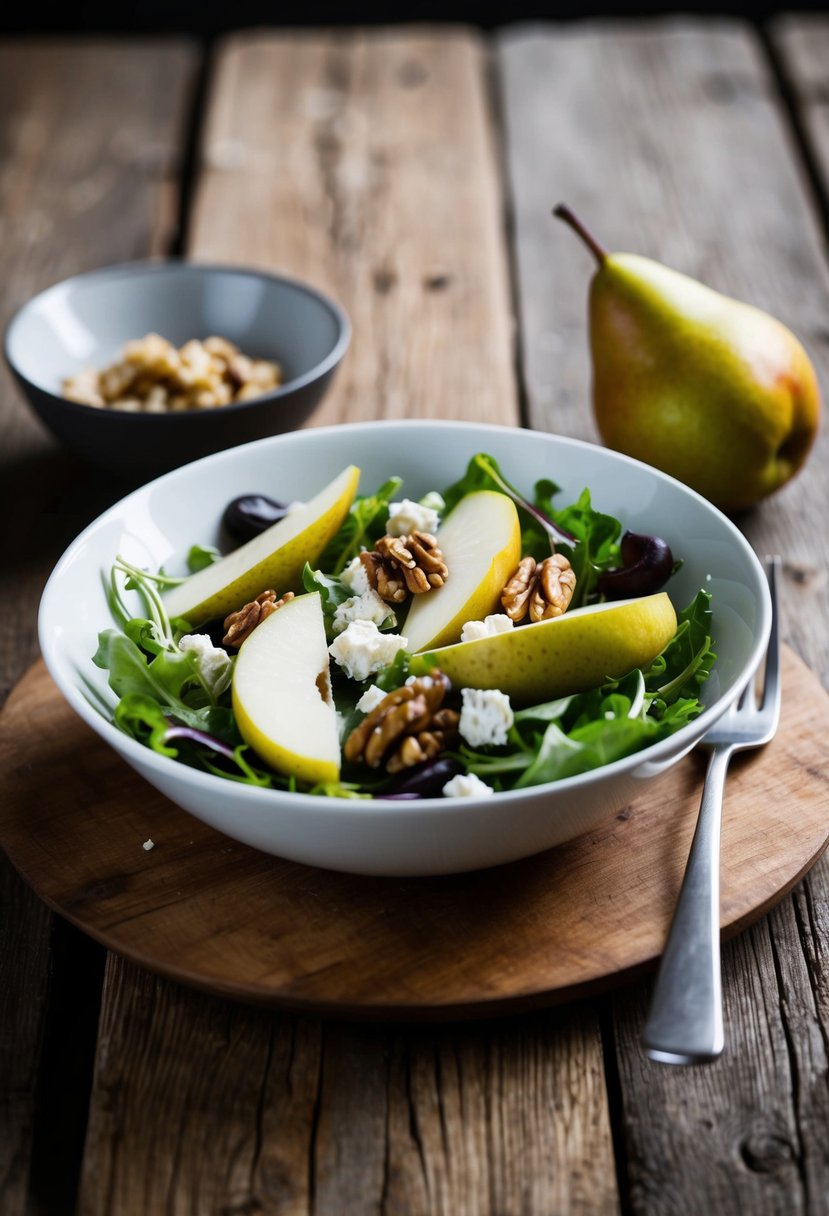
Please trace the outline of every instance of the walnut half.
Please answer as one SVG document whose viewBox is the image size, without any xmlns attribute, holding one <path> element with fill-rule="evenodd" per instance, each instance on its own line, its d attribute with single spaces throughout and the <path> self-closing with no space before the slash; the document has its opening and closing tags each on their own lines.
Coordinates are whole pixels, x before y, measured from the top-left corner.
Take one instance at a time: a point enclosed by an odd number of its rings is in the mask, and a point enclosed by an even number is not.
<svg viewBox="0 0 829 1216">
<path fill-rule="evenodd" d="M 398 537 L 387 535 L 379 539 L 372 553 L 360 555 L 372 586 L 386 602 L 399 603 L 410 593 L 418 595 L 443 586 L 449 573 L 436 539 L 432 534 L 414 530 L 411 534 Z"/>
<path fill-rule="evenodd" d="M 576 585 L 576 577 L 568 559 L 560 554 L 555 554 L 537 564 L 531 556 L 523 558 L 514 574 L 505 586 L 501 596 L 501 603 L 506 615 L 516 623 L 522 621 L 527 615 L 534 622 L 562 615 L 570 604 Z"/>
<path fill-rule="evenodd" d="M 223 644 L 228 647 L 239 648 L 256 627 L 260 623 L 288 601 L 294 598 L 294 592 L 287 592 L 278 600 L 275 590 L 269 589 L 264 591 L 252 601 L 246 604 L 240 609 L 228 615 L 223 622 L 224 631 Z"/>
<path fill-rule="evenodd" d="M 436 668 L 430 675 L 417 678 L 388 694 L 350 734 L 344 745 L 344 757 L 351 762 L 362 762 L 375 769 L 383 763 L 390 774 L 437 756 L 457 733 L 459 714 L 441 704 L 451 687 L 450 680 Z"/>
</svg>

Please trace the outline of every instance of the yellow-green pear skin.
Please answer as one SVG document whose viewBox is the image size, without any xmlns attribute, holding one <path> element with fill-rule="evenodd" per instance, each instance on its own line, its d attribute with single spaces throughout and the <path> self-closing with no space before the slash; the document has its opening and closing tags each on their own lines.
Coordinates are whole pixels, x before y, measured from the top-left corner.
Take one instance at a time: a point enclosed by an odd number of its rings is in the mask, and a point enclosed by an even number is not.
<svg viewBox="0 0 829 1216">
<path fill-rule="evenodd" d="M 620 678 L 635 668 L 648 665 L 664 648 L 676 633 L 677 623 L 674 607 L 667 593 L 661 592 L 648 596 L 572 610 L 559 617 L 519 626 L 503 633 L 430 651 L 456 688 L 501 689 L 516 704 L 534 704 L 594 688 L 608 678 Z"/>
<path fill-rule="evenodd" d="M 555 211 L 578 232 L 598 260 L 589 291 L 590 346 L 593 371 L 593 408 L 599 432 L 606 445 L 658 468 L 692 487 L 721 509 L 732 512 L 745 509 L 782 487 L 804 464 L 817 432 L 821 408 L 817 377 L 805 349 L 791 331 L 768 313 L 720 294 L 693 279 L 642 256 L 604 251 L 566 207 Z"/>
<path fill-rule="evenodd" d="M 234 670 L 232 685 L 232 704 L 240 735 L 272 769 L 310 784 L 338 781 L 340 769 L 340 751 L 336 712 L 331 695 L 327 643 L 319 593 L 310 593 L 290 600 L 256 627 L 241 646 Z"/>
<path fill-rule="evenodd" d="M 267 589 L 272 589 L 281 596 L 287 591 L 301 590 L 301 573 L 306 561 L 314 563 L 341 526 L 351 506 L 357 490 L 361 470 L 352 465 L 345 469 L 310 500 L 223 558 L 195 574 L 165 594 L 165 607 L 170 617 L 183 617 L 194 627 L 210 619 L 223 618 L 235 611 Z"/>
</svg>

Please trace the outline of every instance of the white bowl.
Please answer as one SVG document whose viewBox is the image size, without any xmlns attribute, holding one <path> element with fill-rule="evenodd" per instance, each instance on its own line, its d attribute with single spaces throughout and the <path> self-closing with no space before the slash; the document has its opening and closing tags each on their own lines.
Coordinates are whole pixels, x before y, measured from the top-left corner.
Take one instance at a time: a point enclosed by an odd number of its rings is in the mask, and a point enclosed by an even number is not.
<svg viewBox="0 0 829 1216">
<path fill-rule="evenodd" d="M 232 837 L 261 850 L 312 865 L 372 875 L 431 875 L 483 868 L 537 853 L 589 830 L 635 798 L 643 782 L 654 779 L 689 751 L 745 686 L 765 651 L 771 622 L 770 598 L 763 569 L 744 537 L 727 518 L 687 487 L 647 466 L 600 447 L 532 431 L 456 423 L 407 421 L 358 424 L 279 435 L 211 456 L 174 471 L 132 493 L 104 513 L 73 542 L 55 568 L 42 598 L 39 622 L 41 648 L 50 673 L 75 711 L 154 787 L 195 816 Z M 479 450 L 495 456 L 507 477 L 527 493 L 541 477 L 561 485 L 561 506 L 590 486 L 595 507 L 620 518 L 624 528 L 661 535 L 684 564 L 666 587 L 677 609 L 687 605 L 701 586 L 712 591 L 717 664 L 705 688 L 705 712 L 673 736 L 603 768 L 555 783 L 482 798 L 435 798 L 410 801 L 333 799 L 250 787 L 204 773 L 157 754 L 118 731 L 95 706 L 87 688 L 92 684 L 111 705 L 115 702 L 104 673 L 91 664 L 99 630 L 112 626 L 100 579 L 118 553 L 147 568 L 179 569 L 191 543 L 217 543 L 222 509 L 235 496 L 256 490 L 285 501 L 308 498 L 352 460 L 363 469 L 362 488 L 369 492 L 392 473 L 401 475 L 409 498 L 452 484 Z"/>
</svg>

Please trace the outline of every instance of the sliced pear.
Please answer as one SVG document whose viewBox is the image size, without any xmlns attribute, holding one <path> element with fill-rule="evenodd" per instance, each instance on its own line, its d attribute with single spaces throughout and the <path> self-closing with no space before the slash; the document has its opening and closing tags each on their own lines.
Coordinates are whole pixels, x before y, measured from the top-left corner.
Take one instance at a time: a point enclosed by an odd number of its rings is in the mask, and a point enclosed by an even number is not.
<svg viewBox="0 0 829 1216">
<path fill-rule="evenodd" d="M 272 769 L 311 784 L 338 781 L 340 769 L 340 752 L 336 714 L 330 688 L 328 652 L 320 596 L 314 592 L 289 601 L 255 628 L 241 647 L 235 665 L 232 686 L 232 703 L 239 730 L 243 738 Z"/>
<path fill-rule="evenodd" d="M 436 536 L 449 572 L 445 586 L 414 597 L 403 628 L 412 654 L 436 646 L 444 646 L 459 640 L 464 623 L 470 620 L 481 620 L 498 609 L 500 595 L 506 583 L 517 567 L 521 557 L 521 539 L 520 524 L 515 506 L 506 495 L 493 491 L 477 491 L 464 497 L 448 516 Z"/>
<path fill-rule="evenodd" d="M 260 534 L 212 565 L 196 573 L 165 595 L 165 607 L 171 617 L 183 617 L 194 626 L 212 618 L 221 618 L 238 609 L 269 587 L 281 594 L 299 588 L 301 571 L 306 561 L 314 563 L 343 523 L 355 496 L 359 479 L 359 469 L 352 464 L 310 500 Z"/>
<path fill-rule="evenodd" d="M 676 632 L 677 624 L 674 608 L 665 591 L 641 598 L 594 605 L 566 612 L 563 616 L 521 626 L 504 633 L 433 650 L 440 667 L 457 688 L 500 689 L 517 703 L 534 704 L 596 687 L 606 678 L 619 678 L 631 670 L 648 664 L 661 652 Z"/>
</svg>

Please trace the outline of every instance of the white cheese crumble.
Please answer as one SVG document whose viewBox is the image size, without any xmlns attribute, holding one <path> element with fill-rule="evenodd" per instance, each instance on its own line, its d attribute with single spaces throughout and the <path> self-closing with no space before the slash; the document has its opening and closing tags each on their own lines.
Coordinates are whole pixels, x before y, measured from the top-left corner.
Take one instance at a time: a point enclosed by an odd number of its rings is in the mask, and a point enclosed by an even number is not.
<svg viewBox="0 0 829 1216">
<path fill-rule="evenodd" d="M 154 841 L 150 838 L 144 842 L 142 847 L 146 851 L 151 851 L 154 847 Z"/>
<path fill-rule="evenodd" d="M 223 648 L 214 646 L 208 634 L 183 635 L 179 642 L 180 649 L 186 652 L 192 651 L 196 654 L 198 672 L 201 679 L 211 696 L 216 698 L 230 686 L 233 667 L 232 659 Z"/>
<path fill-rule="evenodd" d="M 398 634 L 381 633 L 374 621 L 352 620 L 329 648 L 329 653 L 350 679 L 364 681 L 372 674 L 393 661 L 398 650 L 407 648 L 407 639 Z"/>
<path fill-rule="evenodd" d="M 340 575 L 340 581 L 356 595 L 361 595 L 371 589 L 367 571 L 359 556 L 355 556 L 344 569 Z"/>
<path fill-rule="evenodd" d="M 388 535 L 395 536 L 403 536 L 415 531 L 433 534 L 437 531 L 439 524 L 439 513 L 431 506 L 422 504 L 406 498 L 400 502 L 390 502 L 389 507 L 389 514 L 386 529 Z"/>
<path fill-rule="evenodd" d="M 458 774 L 443 786 L 442 793 L 444 797 L 469 797 L 490 796 L 494 794 L 494 790 L 476 775 L 471 774 Z"/>
<path fill-rule="evenodd" d="M 483 621 L 477 620 L 468 621 L 463 625 L 460 642 L 466 642 L 480 639 L 511 631 L 514 627 L 514 621 L 504 613 L 488 615 Z"/>
<path fill-rule="evenodd" d="M 343 632 L 351 622 L 360 620 L 374 622 L 378 627 L 390 619 L 392 624 L 396 624 L 396 616 L 387 603 L 371 588 L 363 593 L 349 598 L 336 607 L 332 622 L 332 630 L 335 635 Z"/>
<path fill-rule="evenodd" d="M 387 694 L 380 688 L 374 684 L 368 687 L 356 703 L 356 708 L 365 714 L 372 712 L 385 698 Z"/>
<path fill-rule="evenodd" d="M 497 689 L 480 690 L 464 688 L 461 693 L 463 701 L 459 725 L 459 730 L 464 739 L 473 747 L 503 744 L 507 742 L 507 732 L 513 723 L 514 718 L 508 695 Z"/>
</svg>

